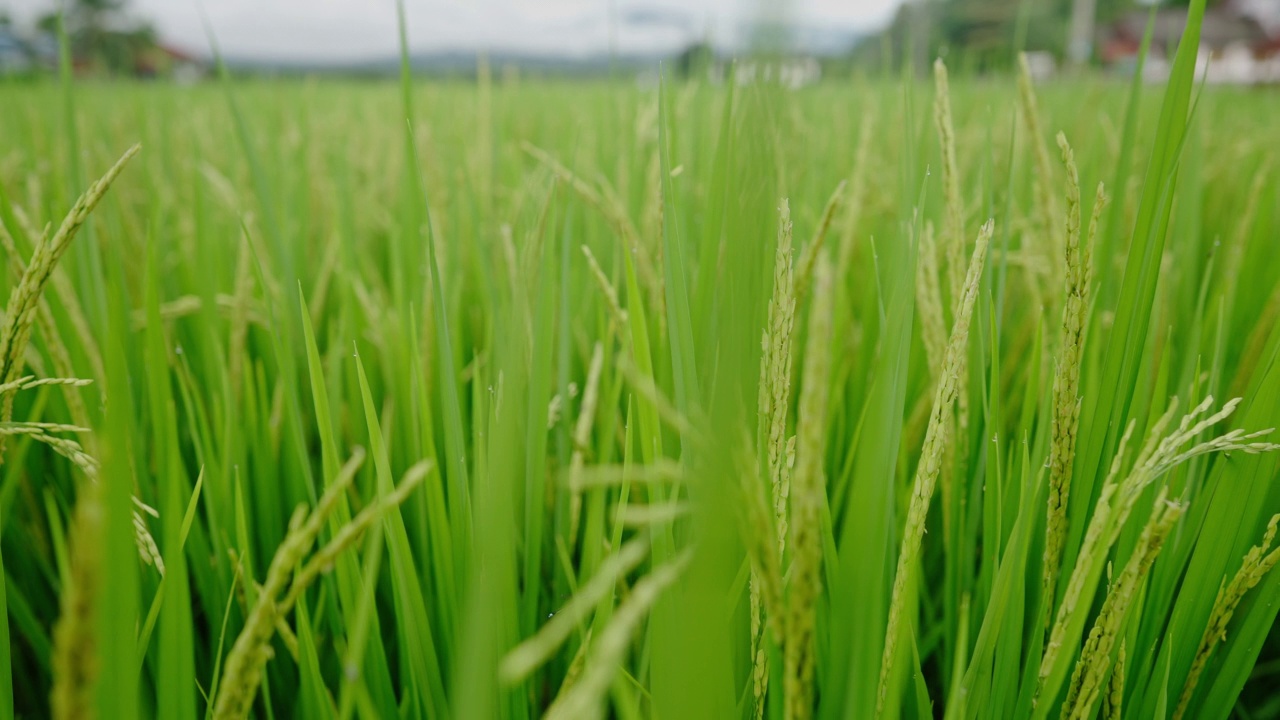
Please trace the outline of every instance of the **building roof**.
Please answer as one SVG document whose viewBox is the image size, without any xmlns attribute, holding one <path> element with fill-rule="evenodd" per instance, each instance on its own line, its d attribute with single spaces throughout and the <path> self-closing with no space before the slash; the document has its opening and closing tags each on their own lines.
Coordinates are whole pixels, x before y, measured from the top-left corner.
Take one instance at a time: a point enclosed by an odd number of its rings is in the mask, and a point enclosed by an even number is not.
<svg viewBox="0 0 1280 720">
<path fill-rule="evenodd" d="M 198 64 L 205 64 L 204 59 L 188 51 L 173 45 L 161 43 L 158 47 L 164 54 L 172 60 L 185 63 Z"/>
<path fill-rule="evenodd" d="M 1253 6 L 1280 6 L 1280 2 L 1261 0 L 1239 0 L 1232 2 L 1227 2 L 1206 10 L 1201 31 L 1201 44 L 1211 49 L 1221 49 L 1233 44 L 1256 46 L 1267 42 L 1274 35 L 1260 19 L 1259 11 Z M 1155 11 L 1152 41 L 1153 49 L 1163 49 L 1175 46 L 1181 38 L 1187 19 L 1187 10 L 1182 8 L 1165 8 Z M 1111 27 L 1111 37 L 1138 40 L 1144 35 L 1149 15 L 1148 11 L 1134 11 L 1124 16 Z"/>
</svg>

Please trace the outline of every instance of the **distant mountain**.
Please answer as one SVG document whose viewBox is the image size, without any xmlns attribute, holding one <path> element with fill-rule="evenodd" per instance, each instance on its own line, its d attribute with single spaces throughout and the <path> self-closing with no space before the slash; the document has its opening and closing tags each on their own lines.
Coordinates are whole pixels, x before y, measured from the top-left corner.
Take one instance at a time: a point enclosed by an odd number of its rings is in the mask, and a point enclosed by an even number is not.
<svg viewBox="0 0 1280 720">
<path fill-rule="evenodd" d="M 664 60 L 675 57 L 675 53 L 654 53 L 642 55 L 621 55 L 595 54 L 580 56 L 559 56 L 531 53 L 486 53 L 490 67 L 496 71 L 513 66 L 525 72 L 555 75 L 602 75 L 614 70 L 632 71 L 656 66 Z M 311 74 L 394 75 L 400 71 L 400 57 L 390 55 L 363 60 L 345 61 L 317 61 L 244 58 L 227 58 L 228 69 L 239 72 L 291 74 Z M 418 73 L 449 75 L 467 75 L 475 73 L 482 52 L 446 51 L 429 53 L 413 53 L 410 58 L 411 68 Z"/>
<path fill-rule="evenodd" d="M 656 68 L 660 62 L 674 60 L 691 46 L 680 46 L 666 50 L 612 55 L 606 52 L 583 54 L 554 54 L 514 51 L 495 51 L 487 53 L 489 64 L 496 71 L 508 66 L 536 74 L 585 76 L 604 75 L 612 71 L 631 72 Z M 244 57 L 228 57 L 227 64 L 232 71 L 289 74 L 328 73 L 362 75 L 386 75 L 399 73 L 400 61 L 397 55 L 388 55 L 360 60 L 334 61 L 285 60 Z M 786 46 L 799 49 L 795 54 L 823 57 L 844 56 L 863 37 L 858 33 L 815 26 L 789 28 L 786 33 Z M 475 72 L 481 51 L 449 50 L 432 52 L 413 52 L 409 61 L 414 72 L 447 75 L 467 75 Z M 722 59 L 742 54 L 745 48 L 715 46 L 713 54 Z"/>
</svg>

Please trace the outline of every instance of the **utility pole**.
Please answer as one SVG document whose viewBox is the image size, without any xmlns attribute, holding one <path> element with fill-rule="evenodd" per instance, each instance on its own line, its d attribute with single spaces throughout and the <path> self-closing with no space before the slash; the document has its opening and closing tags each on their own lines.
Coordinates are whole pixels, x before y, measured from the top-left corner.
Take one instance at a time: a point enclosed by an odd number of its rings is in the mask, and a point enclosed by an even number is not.
<svg viewBox="0 0 1280 720">
<path fill-rule="evenodd" d="M 1085 66 L 1091 61 L 1093 53 L 1093 42 L 1097 0 L 1074 0 L 1067 46 L 1067 55 L 1070 66 L 1077 69 Z"/>
</svg>

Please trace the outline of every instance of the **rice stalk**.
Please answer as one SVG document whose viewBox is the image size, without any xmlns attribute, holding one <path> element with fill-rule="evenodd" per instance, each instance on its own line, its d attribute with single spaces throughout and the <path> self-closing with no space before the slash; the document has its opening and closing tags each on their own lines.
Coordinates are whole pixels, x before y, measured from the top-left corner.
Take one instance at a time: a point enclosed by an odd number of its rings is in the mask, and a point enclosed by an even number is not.
<svg viewBox="0 0 1280 720">
<path fill-rule="evenodd" d="M 165 566 L 162 554 L 142 515 L 135 510 L 132 516 L 135 544 L 142 560 L 147 564 L 155 567 L 157 571 L 162 577 L 165 573 Z"/>
<path fill-rule="evenodd" d="M 1084 720 L 1091 716 L 1111 666 L 1112 650 L 1123 630 L 1129 610 L 1166 539 L 1185 510 L 1185 505 L 1167 501 L 1167 488 L 1162 488 L 1156 499 L 1152 513 L 1131 556 L 1109 592 L 1089 634 L 1076 665 L 1062 710 L 1063 719 Z"/>
<path fill-rule="evenodd" d="M 1246 553 L 1242 565 L 1230 582 L 1220 588 L 1195 657 L 1173 714 L 1173 720 L 1180 720 L 1185 715 L 1198 682 L 1217 643 L 1225 639 L 1227 627 L 1236 609 L 1244 597 L 1280 560 L 1280 548 L 1271 551 L 1271 545 L 1275 538 L 1280 517 L 1279 513 L 1271 518 L 1261 543 L 1253 547 Z"/>
<path fill-rule="evenodd" d="M 952 407 L 959 387 L 960 377 L 967 372 L 967 347 L 969 323 L 980 285 L 987 248 L 994 232 L 994 222 L 989 220 L 980 230 L 965 281 L 961 304 L 946 347 L 944 364 L 935 392 L 935 397 L 917 468 L 894 577 L 877 693 L 877 717 L 883 712 L 902 623 L 907 577 L 920 552 L 929 506 L 943 461 Z"/>
<path fill-rule="evenodd" d="M 772 496 L 775 529 L 779 554 L 784 553 L 788 529 L 787 512 L 790 489 L 787 474 L 784 470 L 787 422 L 790 398 L 796 300 L 792 260 L 792 226 L 788 201 L 784 198 L 779 206 L 779 224 L 773 278 L 773 293 L 768 306 L 767 324 L 762 339 L 762 354 L 758 406 L 758 441 L 765 449 L 765 467 Z"/>
<path fill-rule="evenodd" d="M 642 373 L 626 355 L 618 355 L 618 368 L 633 390 L 651 404 L 659 419 L 668 425 L 683 437 L 701 441 L 703 435 L 693 424 L 657 386 L 652 378 Z"/>
<path fill-rule="evenodd" d="M 55 374 L 65 377 L 74 375 L 70 353 L 59 331 L 46 298 L 42 296 L 39 300 L 38 314 L 36 320 L 39 330 L 45 341 Z M 73 422 L 81 426 L 87 426 L 91 424 L 83 397 L 75 386 L 64 385 L 62 393 Z M 2 223 L 0 223 L 0 241 L 9 259 L 10 270 L 16 278 L 21 278 L 26 271 L 26 263 L 19 254 L 15 242 Z M 42 236 L 39 241 L 44 243 L 48 239 Z"/>
<path fill-rule="evenodd" d="M 1227 256 L 1223 266 L 1222 277 L 1228 280 L 1239 277 L 1247 246 L 1249 233 L 1254 229 L 1263 192 L 1269 185 L 1270 163 L 1266 160 L 1253 174 L 1253 180 L 1246 195 L 1246 199 L 1238 221 L 1236 234 L 1227 251 Z M 1239 377 L 1247 377 L 1246 373 Z M 1236 287 L 1233 282 L 1230 287 Z"/>
<path fill-rule="evenodd" d="M 586 667 L 587 655 L 591 642 L 594 628 L 588 628 L 582 641 L 569 664 L 555 698 L 552 702 L 553 704 L 570 691 L 577 683 Z"/>
<path fill-rule="evenodd" d="M 825 493 L 824 464 L 832 364 L 830 340 L 834 302 L 832 270 L 829 259 L 822 257 L 817 266 L 804 360 L 802 392 L 799 399 L 794 497 L 791 506 L 791 561 L 788 571 L 786 634 L 784 651 L 785 717 L 789 720 L 803 720 L 812 716 L 814 707 L 815 633 L 817 599 L 821 590 L 822 535 L 821 514 Z"/>
<path fill-rule="evenodd" d="M 769 680 L 769 657 L 764 630 L 768 629 L 774 643 L 782 644 L 784 640 L 784 620 L 783 579 L 781 565 L 781 550 L 774 541 L 775 533 L 768 503 L 761 480 L 757 453 L 747 451 L 740 453 L 738 471 L 740 479 L 737 502 L 740 532 L 752 571 L 749 580 L 751 679 L 756 720 L 763 717 Z M 749 444 L 744 442 L 743 447 L 750 448 Z"/>
<path fill-rule="evenodd" d="M 97 716 L 93 689 L 99 673 L 98 654 L 94 629 L 95 619 L 102 582 L 101 538 L 105 520 L 99 483 L 84 483 L 76 502 L 68 533 L 69 555 L 69 571 L 62 590 L 59 616 L 53 631 L 52 679 L 51 707 L 54 720 L 88 720 Z"/>
<path fill-rule="evenodd" d="M 72 424 L 26 421 L 15 421 L 0 422 L 0 439 L 21 435 L 46 446 L 75 465 L 92 484 L 97 484 L 100 466 L 98 462 L 78 441 L 49 434 L 55 432 L 91 435 L 88 427 Z M 165 571 L 163 557 L 141 514 L 135 509 L 133 515 L 133 525 L 140 558 L 148 565 L 154 566 L 162 576 Z M 57 386 L 67 389 L 81 388 L 91 384 L 91 380 L 75 378 L 47 378 L 37 379 L 27 376 L 0 385 L 0 392 L 11 396 L 20 391 L 45 386 Z M 135 506 L 148 510 L 151 515 L 158 517 L 155 511 L 149 508 L 133 496 Z"/>
<path fill-rule="evenodd" d="M 1066 617 L 1075 611 L 1084 594 L 1086 577 L 1085 562 L 1101 554 L 1105 555 L 1108 548 L 1099 549 L 1100 544 L 1104 542 L 1104 532 L 1110 522 L 1113 509 L 1111 501 L 1117 490 L 1117 481 L 1136 423 L 1131 420 L 1121 438 L 1081 546 L 1076 565 L 1065 590 L 1063 600 L 1058 609 L 1057 621 L 1052 629 L 1043 653 L 1040 669 L 1041 684 L 1048 674 L 1064 642 Z"/>
<path fill-rule="evenodd" d="M 188 317 L 202 311 L 205 305 L 204 299 L 197 295 L 184 295 L 160 304 L 158 314 L 162 320 L 169 321 Z M 233 295 L 220 293 L 214 296 L 214 304 L 219 311 L 229 317 L 235 317 L 239 310 L 239 302 Z M 261 309 L 250 303 L 245 314 L 247 323 L 268 328 L 268 322 Z M 131 314 L 132 327 L 136 330 L 144 330 L 147 326 L 147 308 L 137 308 Z"/>
<path fill-rule="evenodd" d="M 1081 245 L 1081 211 L 1079 177 L 1073 152 L 1064 135 L 1059 132 L 1057 139 L 1067 173 L 1066 270 L 1060 352 L 1054 377 L 1046 532 L 1042 588 L 1045 610 L 1044 624 L 1047 631 L 1051 622 L 1055 589 L 1068 527 L 1067 510 L 1080 414 L 1080 369 L 1082 364 L 1084 333 L 1089 307 L 1092 244 L 1105 197 L 1100 183 L 1092 215 L 1088 241 Z"/>
<path fill-rule="evenodd" d="M 919 259 L 917 263 L 916 286 L 917 306 L 920 312 L 922 341 L 924 345 L 926 358 L 934 383 L 938 382 L 943 369 L 946 344 L 946 326 L 942 302 L 942 291 L 939 273 L 939 257 L 936 238 L 932 222 L 926 222 L 920 238 Z M 952 478 L 957 469 L 955 463 L 954 444 L 948 442 L 940 478 L 944 543 L 951 537 L 951 511 L 953 499 Z M 918 431 L 926 418 L 928 396 L 921 393 L 912 414 L 912 422 L 908 424 Z"/>
<path fill-rule="evenodd" d="M 795 274 L 795 287 L 794 294 L 797 304 L 803 304 L 813 278 L 814 271 L 836 212 L 839 210 L 847 182 L 842 180 L 829 197 L 812 239 L 802 252 L 797 264 L 798 268 Z"/>
<path fill-rule="evenodd" d="M 932 222 L 926 222 L 920 239 L 919 260 L 917 264 L 916 295 L 921 321 L 921 335 L 928 364 L 933 374 L 941 373 L 943 364 L 946 342 L 946 327 L 942 304 L 942 295 L 939 272 L 939 259 L 936 239 Z"/>
<path fill-rule="evenodd" d="M 653 147 L 647 150 L 648 162 L 644 176 L 643 205 L 640 212 L 640 225 L 639 236 L 643 239 L 657 239 L 662 237 L 663 219 L 665 210 L 662 194 L 662 152 L 658 142 L 654 142 Z M 664 243 L 656 241 L 652 261 L 657 269 L 664 267 Z M 666 277 L 661 273 L 655 272 L 653 288 L 661 288 Z M 654 141 L 659 140 L 660 132 L 658 115 L 654 114 Z M 665 294 L 663 296 L 653 307 L 665 307 Z M 656 313 L 660 324 L 666 316 L 666 312 Z"/>
<path fill-rule="evenodd" d="M 934 118 L 942 155 L 942 177 L 944 188 L 944 221 L 941 240 L 946 249 L 947 275 L 950 296 L 948 306 L 954 323 L 960 310 L 962 288 L 965 239 L 963 202 L 960 191 L 955 135 L 950 97 L 948 73 L 945 65 L 939 57 L 934 64 L 935 94 Z M 956 393 L 955 435 L 944 451 L 946 461 L 942 474 L 942 491 L 944 534 L 944 542 L 950 542 L 953 519 L 953 487 L 952 476 L 967 477 L 969 446 L 969 407 L 968 372 L 961 372 Z"/>
<path fill-rule="evenodd" d="M 241 234 L 235 274 L 234 302 L 230 327 L 230 334 L 227 353 L 229 366 L 228 375 L 234 398 L 238 398 L 243 379 L 249 323 L 249 312 L 254 284 L 254 274 L 252 270 L 252 251 L 247 232 Z"/>
<path fill-rule="evenodd" d="M 637 627 L 663 592 L 678 579 L 691 561 L 691 551 L 686 550 L 672 560 L 655 568 L 635 584 L 629 597 L 617 609 L 590 652 L 593 656 L 577 682 L 570 690 L 559 697 L 547 710 L 543 720 L 591 720 L 602 717 L 604 695 Z"/>
<path fill-rule="evenodd" d="M 627 311 L 620 305 L 618 293 L 599 265 L 596 259 L 588 246 L 582 244 L 581 249 L 587 261 L 589 270 L 605 298 L 612 318 L 621 337 L 625 338 L 629 335 L 623 331 L 628 325 Z"/>
<path fill-rule="evenodd" d="M 274 556 L 265 582 L 258 589 L 258 599 L 247 614 L 244 628 L 236 640 L 225 662 L 224 674 L 217 694 L 213 717 L 218 720 L 228 720 L 248 717 L 262 677 L 262 668 L 274 654 L 269 643 L 276 630 L 277 619 L 274 594 L 284 591 L 291 568 L 300 562 L 305 551 L 301 542 L 299 532 L 307 517 L 305 507 L 298 507 L 291 519 L 288 534 Z"/>
<path fill-rule="evenodd" d="M 61 336 L 44 292 L 46 285 L 41 284 L 35 291 L 34 321 L 43 336 L 54 370 L 60 377 L 31 382 L 29 378 L 6 375 L 0 389 L 6 407 L 0 426 L 0 463 L 3 459 L 4 436 L 22 433 L 50 447 L 56 452 L 70 460 L 90 479 L 96 480 L 99 463 L 77 442 L 49 436 L 48 432 L 86 432 L 91 423 L 87 407 L 79 390 L 92 382 L 71 377 L 74 373 L 70 353 Z M 37 387 L 43 384 L 60 385 L 73 425 L 46 423 L 11 423 L 13 395 L 20 390 Z M 96 342 L 85 344 L 84 337 L 92 338 L 74 295 L 68 288 L 58 291 L 58 279 L 64 279 L 56 266 L 50 265 L 45 279 L 52 279 L 73 323 L 84 323 L 81 339 L 92 364 L 96 353 Z M 133 521 L 140 556 L 146 564 L 156 567 L 160 574 L 164 575 L 164 563 L 155 541 L 141 515 L 135 511 Z M 0 241 L 9 259 L 10 269 L 19 279 L 15 294 L 26 278 L 29 266 L 21 257 L 12 237 L 0 223 Z M 101 187 L 92 203 L 97 203 L 122 166 L 141 146 L 134 146 L 100 182 Z M 37 240 L 37 251 L 53 243 L 46 228 Z M 68 234 L 61 242 L 64 252 L 78 228 L 78 224 L 72 228 L 59 230 Z M 99 379 L 106 376 L 99 356 L 96 365 Z M 22 369 L 20 360 L 10 371 L 20 374 Z M 87 206 L 82 211 L 85 217 L 94 208 Z M 56 263 L 59 256 L 42 262 Z M 77 206 L 86 201 L 83 197 Z"/>
<path fill-rule="evenodd" d="M 12 393 L 23 390 L 27 390 L 43 386 L 62 386 L 67 385 L 77 387 L 83 387 L 93 383 L 91 379 L 69 377 L 65 378 L 53 377 L 38 379 L 31 375 L 27 375 L 4 383 L 0 383 L 0 393 Z"/>
<path fill-rule="evenodd" d="M 1235 381 L 1231 388 L 1233 396 L 1243 394 L 1248 389 L 1249 383 L 1264 355 L 1280 314 L 1280 283 L 1274 289 L 1258 313 L 1258 320 L 1244 345 Z"/>
<path fill-rule="evenodd" d="M 942 156 L 942 179 L 944 191 L 944 222 L 942 230 L 942 243 L 946 250 L 948 281 L 950 297 L 949 309 L 954 317 L 958 313 L 962 290 L 963 270 L 962 264 L 965 246 L 963 213 L 956 149 L 955 131 L 953 123 L 948 74 L 945 64 L 939 57 L 933 64 L 935 88 L 934 120 L 939 139 Z"/>
<path fill-rule="evenodd" d="M 96 182 L 78 199 L 52 237 L 42 236 L 34 250 L 25 272 L 12 290 L 4 312 L 4 323 L 0 331 L 0 383 L 12 382 L 21 376 L 26 348 L 42 294 L 58 262 L 65 253 L 78 232 L 129 160 L 140 151 L 141 145 L 134 145 Z M 13 392 L 0 393 L 0 421 L 11 420 L 13 408 Z M 3 462 L 4 437 L 0 435 L 0 462 Z"/>
<path fill-rule="evenodd" d="M 570 490 L 581 492 L 590 488 L 612 487 L 628 484 L 658 484 L 675 482 L 684 478 L 684 468 L 679 462 L 664 458 L 659 458 L 653 463 L 642 465 L 595 465 L 585 466 L 575 473 L 567 477 L 566 481 Z"/>
<path fill-rule="evenodd" d="M 303 563 L 325 523 L 352 482 L 364 459 L 364 452 L 358 449 L 330 484 L 311 512 L 301 505 L 296 509 L 289 524 L 289 531 L 275 553 L 252 606 L 247 613 L 244 626 L 227 657 L 215 700 L 212 716 L 216 720 L 228 720 L 248 717 L 262 678 L 262 669 L 273 654 L 270 643 L 282 620 L 306 586 L 319 575 L 319 570 L 332 565 L 335 552 L 323 550 L 312 557 L 320 562 Z M 386 511 L 407 498 L 409 492 L 422 478 L 421 472 L 411 472 L 397 489 L 359 515 L 341 531 L 327 547 L 341 549 L 350 545 L 359 534 L 380 519 Z"/>
<path fill-rule="evenodd" d="M 1177 398 L 1171 399 L 1168 409 L 1152 426 L 1148 438 L 1127 475 L 1118 482 L 1126 446 L 1135 426 L 1132 420 L 1123 435 L 1086 531 L 1084 539 L 1041 659 L 1036 699 L 1056 689 L 1045 687 L 1047 680 L 1053 675 L 1067 641 L 1071 619 L 1085 608 L 1078 604 L 1091 602 L 1099 567 L 1117 540 L 1131 512 L 1146 489 L 1170 470 L 1193 458 L 1211 453 L 1236 451 L 1254 454 L 1280 449 L 1280 445 L 1255 441 L 1272 430 L 1249 432 L 1238 429 L 1188 447 L 1204 431 L 1229 417 L 1239 404 L 1239 399 L 1230 400 L 1218 411 L 1206 416 L 1214 401 L 1210 396 L 1183 417 L 1174 431 L 1166 433 L 1178 408 Z"/>
<path fill-rule="evenodd" d="M 1103 698 L 1103 703 L 1100 716 L 1103 720 L 1122 720 L 1124 684 L 1126 665 L 1126 639 L 1121 638 L 1107 691 Z"/>
<path fill-rule="evenodd" d="M 1096 244 L 1103 211 L 1110 205 L 1111 200 L 1103 183 L 1099 182 L 1096 188 L 1094 202 L 1083 250 L 1084 255 L 1083 268 L 1086 281 L 1084 288 L 1087 294 L 1089 283 L 1092 279 L 1094 259 L 1093 250 Z"/>
<path fill-rule="evenodd" d="M 287 593 L 278 605 L 278 615 L 287 615 L 305 590 L 321 575 L 333 567 L 339 555 L 352 546 L 392 508 L 401 505 L 432 470 L 434 464 L 429 460 L 423 460 L 408 469 L 398 486 L 385 496 L 379 496 L 348 522 L 340 527 L 331 539 L 313 554 L 306 564 L 295 572 Z"/>
<path fill-rule="evenodd" d="M 761 638 L 766 627 L 776 643 L 782 643 L 784 635 L 784 601 L 782 563 L 780 550 L 768 540 L 772 537 L 772 522 L 768 512 L 766 502 L 758 482 L 758 474 L 744 474 L 741 490 L 743 513 L 743 535 L 748 545 L 748 558 L 752 566 L 751 591 L 759 599 L 753 606 L 760 609 L 753 617 L 753 638 Z"/>
<path fill-rule="evenodd" d="M 629 540 L 619 550 L 602 561 L 594 576 L 579 588 L 565 605 L 552 615 L 534 636 L 522 642 L 505 655 L 499 665 L 498 674 L 503 683 L 512 685 L 520 682 L 536 669 L 553 657 L 555 653 L 588 616 L 606 594 L 611 592 L 624 577 L 637 568 L 647 555 L 650 544 L 649 538 L 642 536 Z"/>
<path fill-rule="evenodd" d="M 64 266 L 58 265 L 50 275 L 53 295 L 57 298 L 74 330 L 76 338 L 90 365 L 91 375 L 105 384 L 106 375 L 104 365 L 97 341 L 90 327 L 82 305 Z M 27 237 L 43 239 L 53 229 L 47 223 L 41 232 L 36 232 L 20 208 L 15 206 L 13 210 L 18 223 L 23 229 Z M 22 260 L 15 246 L 12 250 L 7 249 L 15 257 Z M 3 223 L 0 223 L 0 233 L 4 232 Z M 25 271 L 25 261 L 23 261 L 22 273 Z"/>
<path fill-rule="evenodd" d="M 37 434 L 47 432 L 89 433 L 89 428 L 75 425 L 59 423 L 26 421 L 16 422 L 0 423 L 0 433 L 7 434 Z"/>
<path fill-rule="evenodd" d="M 520 286 L 519 278 L 523 269 L 521 265 L 515 243 L 512 225 L 504 222 L 499 228 L 499 245 L 502 260 L 506 270 L 508 290 L 513 302 L 520 300 Z M 525 331 L 531 331 L 527 326 Z"/>
<path fill-rule="evenodd" d="M 688 515 L 691 509 L 691 504 L 673 499 L 667 502 L 656 504 L 630 504 L 619 510 L 616 516 L 616 520 L 625 527 L 641 528 L 658 525 L 668 525 Z"/>
<path fill-rule="evenodd" d="M 602 346 L 598 341 L 594 347 L 585 388 L 583 393 L 579 416 L 573 432 L 574 449 L 570 465 L 570 505 L 569 536 L 571 544 L 576 544 L 576 540 L 582 501 L 580 492 L 572 489 L 578 485 L 573 478 L 582 470 L 585 463 L 584 453 L 590 442 L 590 434 L 596 411 L 599 395 L 599 387 L 604 357 Z"/>
<path fill-rule="evenodd" d="M 1051 188 L 1052 166 L 1048 150 L 1044 145 L 1042 124 L 1026 54 L 1020 52 L 1018 82 L 1020 107 L 1032 148 L 1036 166 L 1035 191 L 1039 213 L 1039 224 L 1047 246 L 1038 250 L 1039 254 L 1048 254 L 1050 258 L 1051 272 L 1056 275 L 1061 267 L 1058 263 L 1061 254 L 1058 250 L 1059 238 L 1053 230 L 1056 218 L 1059 217 Z"/>
<path fill-rule="evenodd" d="M 868 169 L 869 163 L 868 159 L 875 119 L 875 114 L 868 114 L 863 117 L 857 146 L 854 155 L 854 165 L 847 195 L 849 199 L 845 205 L 848 209 L 845 215 L 845 227 L 841 235 L 836 257 L 836 280 L 838 285 L 845 283 L 853 258 L 856 224 L 865 201 Z"/>
<path fill-rule="evenodd" d="M 653 256 L 642 235 L 619 200 L 598 190 L 544 150 L 526 141 L 521 144 L 524 151 L 552 171 L 554 175 L 570 187 L 589 205 L 597 209 L 613 228 L 623 246 L 623 250 L 635 257 L 638 274 L 655 297 L 660 296 L 661 274 L 656 268 L 661 267 L 661 259 Z"/>
</svg>

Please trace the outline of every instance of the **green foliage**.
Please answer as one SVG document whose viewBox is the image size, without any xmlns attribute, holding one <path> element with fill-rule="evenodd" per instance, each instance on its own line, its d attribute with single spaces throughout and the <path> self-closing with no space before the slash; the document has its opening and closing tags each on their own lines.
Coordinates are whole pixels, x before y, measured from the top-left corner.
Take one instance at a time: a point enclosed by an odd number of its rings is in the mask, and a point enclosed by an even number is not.
<svg viewBox="0 0 1280 720">
<path fill-rule="evenodd" d="M 45 14 L 36 20 L 36 28 L 51 34 L 65 32 L 74 55 L 83 65 L 113 75 L 141 72 L 157 53 L 158 34 L 151 25 L 131 19 L 126 12 L 127 0 L 72 0 L 64 4 L 62 11 Z"/>
<path fill-rule="evenodd" d="M 1065 55 L 1074 4 L 1081 0 L 929 0 L 901 4 L 889 26 L 859 42 L 852 54 L 853 63 L 863 68 L 883 70 L 901 67 L 905 63 L 911 63 L 921 72 L 935 56 L 941 55 L 959 72 L 1003 70 L 1013 66 L 1019 51 L 1045 51 L 1061 59 Z M 1097 0 L 1094 15 L 1095 25 L 1100 31 L 1123 14 L 1146 7 L 1137 0 Z"/>
<path fill-rule="evenodd" d="M 99 717 L 189 718 L 213 714 L 220 692 L 247 691 L 252 717 L 874 717 L 1024 718 L 1120 711 L 1134 717 L 1273 717 L 1280 577 L 1255 549 L 1280 507 L 1277 456 L 1256 432 L 1280 425 L 1280 270 L 1273 261 L 1280 183 L 1268 153 L 1280 140 L 1266 97 L 1216 87 L 1197 92 L 1185 52 L 1159 105 L 1142 90 L 1084 77 L 1037 90 L 1041 138 L 1028 135 L 1015 82 L 951 80 L 947 153 L 936 138 L 933 89 L 912 79 L 788 89 L 763 83 L 721 86 L 666 76 L 660 88 L 478 77 L 472 84 L 225 81 L 221 86 L 37 85 L 0 88 L 15 113 L 0 113 L 0 223 L 14 325 L 33 328 L 12 385 L 1 478 L 0 719 L 84 706 Z M 59 263 L 45 247 L 80 193 L 138 139 L 145 148 L 118 176 Z M 1053 593 L 1044 593 L 1050 455 L 1069 452 L 1063 560 Z M 1178 425 L 1171 395 L 1233 408 L 1214 426 Z M 925 335 L 964 317 L 946 367 L 931 365 Z M 1070 142 L 1079 188 L 1060 165 L 1037 161 L 1060 129 Z M 1103 179 L 1111 200 L 1093 234 L 1083 229 Z M 1070 393 L 1078 394 L 1078 443 L 1054 441 L 1073 416 Z M 154 538 L 165 573 L 138 558 L 143 536 Z M 962 294 L 956 291 L 979 241 L 986 252 Z M 780 399 L 767 418 L 756 417 L 761 398 Z M 52 433 L 81 437 L 78 455 Z M 94 383 L 41 383 L 74 374 Z"/>
</svg>

